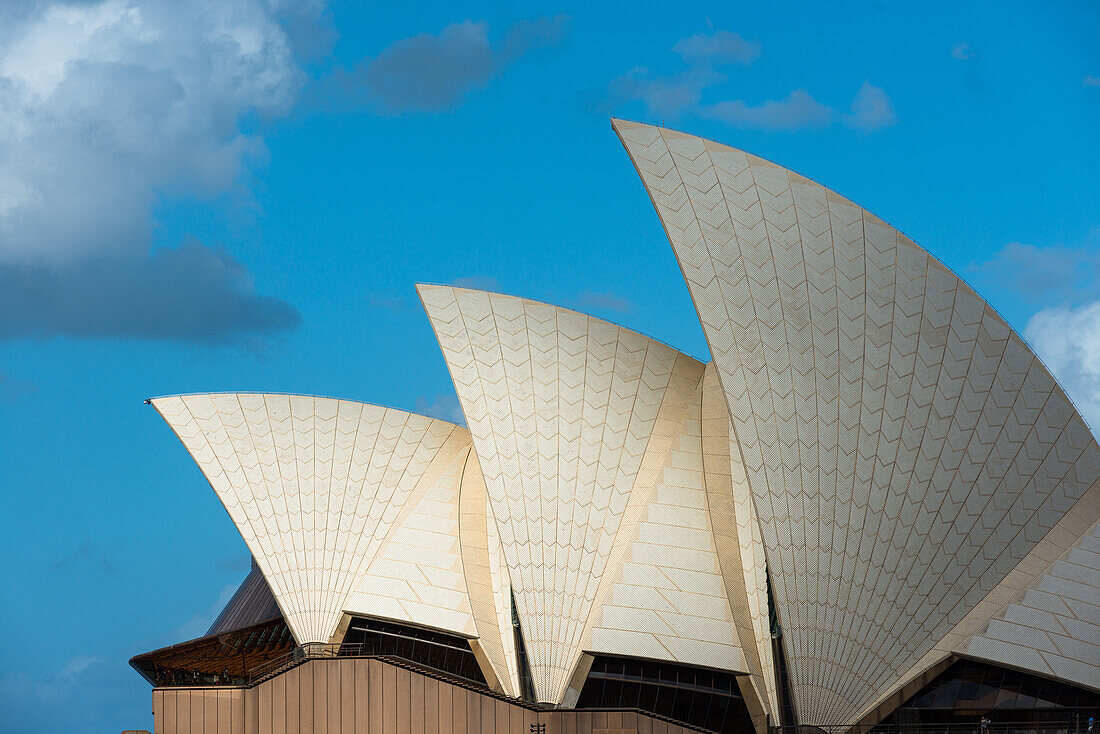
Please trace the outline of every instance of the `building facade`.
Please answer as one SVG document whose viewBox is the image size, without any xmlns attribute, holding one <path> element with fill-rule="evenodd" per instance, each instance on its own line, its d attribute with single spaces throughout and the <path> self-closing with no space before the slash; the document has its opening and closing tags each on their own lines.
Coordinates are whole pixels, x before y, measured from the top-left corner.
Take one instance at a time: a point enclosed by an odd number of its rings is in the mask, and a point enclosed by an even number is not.
<svg viewBox="0 0 1100 734">
<path fill-rule="evenodd" d="M 254 569 L 206 637 L 136 657 L 132 662 L 153 684 L 157 732 L 393 731 L 764 732 L 769 726 L 876 727 L 971 725 L 980 721 L 1075 728 L 1100 709 L 1100 446 L 1061 388 L 1017 334 L 970 288 L 924 250 L 878 218 L 817 183 L 742 151 L 674 131 L 617 120 L 612 122 L 651 198 L 688 284 L 712 357 L 707 364 L 632 331 L 583 314 L 516 297 L 443 286 L 418 286 L 462 407 L 467 427 L 349 400 L 249 393 L 177 396 L 150 400 L 181 440 L 219 497 L 254 556 Z"/>
</svg>

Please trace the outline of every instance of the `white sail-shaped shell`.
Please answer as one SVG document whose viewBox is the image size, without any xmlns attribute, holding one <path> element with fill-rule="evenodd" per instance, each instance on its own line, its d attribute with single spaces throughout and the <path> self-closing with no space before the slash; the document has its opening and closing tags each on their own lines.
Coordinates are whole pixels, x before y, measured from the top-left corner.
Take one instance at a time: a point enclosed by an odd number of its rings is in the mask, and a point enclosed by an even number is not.
<svg viewBox="0 0 1100 734">
<path fill-rule="evenodd" d="M 919 673 L 915 666 L 992 592 L 1099 479 L 1100 448 L 1062 390 L 1027 346 L 981 298 L 927 252 L 867 211 L 802 176 L 728 146 L 652 126 L 616 121 L 615 126 L 660 216 L 691 293 L 720 378 L 757 512 L 782 628 L 795 705 L 801 724 L 847 724 L 857 720 L 880 695 Z"/>
</svg>

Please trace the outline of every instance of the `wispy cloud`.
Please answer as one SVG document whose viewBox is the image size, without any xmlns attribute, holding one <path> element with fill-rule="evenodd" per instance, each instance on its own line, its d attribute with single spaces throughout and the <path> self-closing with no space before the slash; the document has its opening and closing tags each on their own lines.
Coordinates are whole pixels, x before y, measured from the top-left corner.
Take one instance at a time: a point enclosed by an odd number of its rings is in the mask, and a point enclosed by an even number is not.
<svg viewBox="0 0 1100 734">
<path fill-rule="evenodd" d="M 499 291 L 499 285 L 497 279 L 491 276 L 464 276 L 453 279 L 450 284 L 457 287 L 476 290 L 495 291 Z"/>
<path fill-rule="evenodd" d="M 103 658 L 98 655 L 78 655 L 68 661 L 59 673 L 59 678 L 70 680 L 86 670 L 91 666 L 102 662 Z"/>
<path fill-rule="evenodd" d="M 1091 74 L 1087 74 L 1089 75 L 1084 76 L 1082 82 L 1083 86 L 1088 87 L 1100 87 L 1100 76 L 1096 76 Z"/>
<path fill-rule="evenodd" d="M 36 384 L 30 381 L 24 380 L 14 377 L 6 372 L 0 371 L 0 401 L 12 402 L 37 392 L 38 388 Z"/>
<path fill-rule="evenodd" d="M 634 309 L 634 303 L 628 299 L 610 292 L 598 292 L 585 290 L 579 295 L 578 300 L 579 305 L 584 308 L 618 312 L 624 314 L 630 314 Z"/>
<path fill-rule="evenodd" d="M 1044 247 L 1021 243 L 1009 243 L 990 260 L 970 266 L 968 270 L 983 280 L 987 280 L 1016 294 L 1031 303 L 1068 305 L 1100 296 L 1100 229 L 1094 230 L 1081 247 L 1068 247 L 1061 244 Z"/>
<path fill-rule="evenodd" d="M 1100 300 L 1082 306 L 1042 309 L 1030 319 L 1024 331 L 1024 336 L 1057 379 L 1095 433 L 1100 436 Z"/>
<path fill-rule="evenodd" d="M 560 44 L 568 32 L 568 17 L 560 16 L 521 21 L 513 25 L 495 43 L 490 37 L 488 22 L 468 20 L 449 25 L 437 33 L 424 33 L 395 41 L 376 56 L 361 61 L 353 70 L 338 73 L 335 78 L 337 86 L 351 101 L 367 105 L 384 114 L 431 113 L 452 110 L 460 106 L 471 92 L 485 86 L 508 67 L 537 47 Z"/>
<path fill-rule="evenodd" d="M 244 118 L 282 116 L 292 107 L 306 78 L 295 57 L 295 41 L 277 4 L 246 0 L 227 5 L 216 0 L 190 2 L 101 0 L 82 3 L 3 4 L 0 8 L 0 210 L 0 292 L 4 293 L 0 338 L 67 335 L 227 341 L 242 331 L 262 335 L 292 327 L 298 319 L 289 306 L 255 294 L 241 265 L 200 243 L 155 254 L 151 252 L 154 208 L 165 196 L 249 197 L 242 181 L 267 158 L 263 139 L 242 124 Z M 192 318 L 212 306 L 229 305 L 223 317 L 207 324 Z"/>
<path fill-rule="evenodd" d="M 461 406 L 456 396 L 452 394 L 437 394 L 431 397 L 423 396 L 416 398 L 414 409 L 416 413 L 463 425 L 465 425 L 465 417 L 462 411 Z"/>
<path fill-rule="evenodd" d="M 805 89 L 796 89 L 781 101 L 769 100 L 756 105 L 750 105 L 740 100 L 725 101 L 700 108 L 700 116 L 711 119 L 716 119 L 737 127 L 764 130 L 794 130 L 813 127 L 824 127 L 833 123 L 836 116 L 832 109 L 818 102 Z"/>
<path fill-rule="evenodd" d="M 737 64 L 748 65 L 760 57 L 762 48 L 759 41 L 747 41 L 737 33 L 721 30 L 711 34 L 698 34 L 681 39 L 671 49 L 689 63 L 724 64 Z"/>
<path fill-rule="evenodd" d="M 850 114 L 845 116 L 845 122 L 852 127 L 865 131 L 871 131 L 896 124 L 897 118 L 892 102 L 884 90 L 865 81 L 853 101 Z"/>
<path fill-rule="evenodd" d="M 952 46 L 951 55 L 954 59 L 961 60 L 968 60 L 978 58 L 979 56 L 978 52 L 974 49 L 966 41 L 960 41 Z"/>
<path fill-rule="evenodd" d="M 707 88 L 726 81 L 727 77 L 708 67 L 692 67 L 673 76 L 655 76 L 647 68 L 639 67 L 612 80 L 608 86 L 609 102 L 614 107 L 624 103 L 638 101 L 642 103 L 648 115 L 666 119 L 676 119 L 682 114 L 698 110 L 703 91 Z"/>
<path fill-rule="evenodd" d="M 817 100 L 805 88 L 791 90 L 785 97 L 757 102 L 734 98 L 705 101 L 704 96 L 713 97 L 729 79 L 724 68 L 734 65 L 748 66 L 762 54 L 761 44 L 728 31 L 719 31 L 709 34 L 698 34 L 680 40 L 673 47 L 685 68 L 673 75 L 659 75 L 641 66 L 612 80 L 607 87 L 608 103 L 612 107 L 640 101 L 648 115 L 663 119 L 673 119 L 688 115 L 721 121 L 732 126 L 748 129 L 786 131 L 826 127 L 839 123 L 864 131 L 876 130 L 897 123 L 897 118 L 892 102 L 884 90 L 865 81 L 856 94 L 849 114 L 839 114 L 834 108 Z"/>
<path fill-rule="evenodd" d="M 165 636 L 169 644 L 195 639 L 204 636 L 218 616 L 228 603 L 239 586 L 232 584 L 223 587 L 216 600 L 205 612 L 193 615 L 186 623 L 168 632 Z"/>
<path fill-rule="evenodd" d="M 385 310 L 397 313 L 405 312 L 411 309 L 413 304 L 410 299 L 400 295 L 396 295 L 379 293 L 371 295 L 368 300 L 369 307 L 373 310 Z"/>
<path fill-rule="evenodd" d="M 135 673 L 115 654 L 78 654 L 68 659 L 54 672 L 37 675 L 31 675 L 23 671 L 0 674 L 0 708 L 6 717 L 4 732 L 99 732 L 119 728 L 119 722 L 140 722 L 149 716 L 147 694 L 138 700 L 131 693 Z M 134 703 L 143 699 L 143 705 Z"/>
<path fill-rule="evenodd" d="M 248 572 L 251 568 L 251 557 L 247 554 L 236 554 L 234 555 L 225 557 L 217 562 L 217 570 Z"/>
<path fill-rule="evenodd" d="M 85 539 L 77 548 L 63 556 L 55 558 L 51 566 L 52 570 L 57 571 L 78 570 L 84 573 L 93 569 L 104 575 L 114 574 L 115 569 L 114 565 L 100 547 L 90 539 Z"/>
<path fill-rule="evenodd" d="M 750 64 L 761 54 L 761 44 L 756 41 L 747 41 L 737 34 L 727 31 L 719 31 L 709 34 L 698 34 L 679 40 L 672 49 L 686 66 L 684 70 L 670 76 L 655 75 L 648 68 L 638 67 L 612 80 L 607 87 L 612 107 L 625 102 L 641 101 L 649 115 L 674 119 L 683 114 L 692 114 L 698 112 L 703 91 L 727 81 L 729 77 L 715 68 L 735 64 L 745 66 Z"/>
<path fill-rule="evenodd" d="M 982 78 L 981 67 L 982 53 L 965 41 L 959 41 L 951 47 L 951 55 L 953 59 L 963 62 L 966 69 L 966 77 L 968 86 L 975 92 L 983 93 L 985 88 Z"/>
<path fill-rule="evenodd" d="M 548 16 L 532 19 L 524 19 L 516 22 L 506 31 L 499 48 L 500 61 L 505 64 L 510 64 L 526 55 L 529 51 L 542 47 L 550 47 L 560 45 L 567 37 L 570 30 L 570 16 L 562 14 Z"/>
</svg>

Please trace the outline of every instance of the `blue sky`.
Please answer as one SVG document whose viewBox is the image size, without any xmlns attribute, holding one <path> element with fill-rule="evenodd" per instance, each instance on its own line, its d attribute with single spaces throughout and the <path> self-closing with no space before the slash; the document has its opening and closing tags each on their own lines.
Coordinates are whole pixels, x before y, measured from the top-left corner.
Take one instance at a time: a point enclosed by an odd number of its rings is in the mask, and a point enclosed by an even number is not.
<svg viewBox="0 0 1100 734">
<path fill-rule="evenodd" d="M 351 2 L 102 0 L 67 3 L 16 2 L 0 7 L 0 493 L 7 509 L 0 539 L 0 604 L 8 629 L 0 640 L 0 732 L 98 732 L 151 726 L 149 686 L 125 663 L 131 655 L 201 634 L 248 569 L 248 551 L 183 447 L 142 399 L 168 393 L 237 390 L 295 392 L 345 397 L 453 418 L 457 405 L 436 343 L 412 287 L 418 281 L 468 284 L 587 310 L 706 358 L 706 345 L 662 228 L 608 121 L 611 115 L 664 124 L 749 150 L 822 182 L 894 224 L 973 284 L 1038 349 L 1095 428 L 1100 421 L 1100 14 L 1096 3 L 652 3 L 401 4 L 382 13 Z"/>
</svg>

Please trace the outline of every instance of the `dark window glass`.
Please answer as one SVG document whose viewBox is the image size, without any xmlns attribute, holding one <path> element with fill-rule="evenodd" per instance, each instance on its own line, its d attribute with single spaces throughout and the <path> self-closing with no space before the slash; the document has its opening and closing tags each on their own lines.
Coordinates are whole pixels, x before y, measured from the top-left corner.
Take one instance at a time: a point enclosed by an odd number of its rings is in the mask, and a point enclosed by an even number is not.
<svg viewBox="0 0 1100 734">
<path fill-rule="evenodd" d="M 957 697 L 960 681 L 956 680 L 951 680 L 938 687 L 929 698 L 928 707 L 935 708 L 952 708 L 956 706 Z"/>
<path fill-rule="evenodd" d="M 675 697 L 672 717 L 678 721 L 690 723 L 694 723 L 696 709 L 693 705 L 693 692 L 687 688 L 678 688 L 675 692 Z"/>
<path fill-rule="evenodd" d="M 652 712 L 657 711 L 659 694 L 662 689 L 657 685 L 646 685 L 640 684 L 635 686 L 637 690 L 637 697 L 634 706 L 640 710 Z"/>
<path fill-rule="evenodd" d="M 734 674 L 666 663 L 608 656 L 596 656 L 577 703 L 577 708 L 632 708 L 670 718 L 683 723 L 726 734 L 752 734 L 752 724 Z"/>
<path fill-rule="evenodd" d="M 516 652 L 521 698 L 526 701 L 535 701 L 535 695 L 532 677 L 527 657 L 524 639 L 514 596 L 511 595 L 511 609 L 514 643 Z"/>
<path fill-rule="evenodd" d="M 766 573 L 767 591 L 767 599 L 769 607 L 770 629 L 772 641 L 772 650 L 775 667 L 776 685 L 779 696 L 780 710 L 780 724 L 787 726 L 794 726 L 798 723 L 795 716 L 789 678 L 787 671 L 782 640 L 782 630 L 778 617 L 770 580 L 770 573 Z"/>
<path fill-rule="evenodd" d="M 487 684 L 467 639 L 446 633 L 372 619 L 355 618 L 350 625 L 341 648 L 341 655 L 380 655 L 398 658 L 483 685 Z"/>
<path fill-rule="evenodd" d="M 878 725 L 875 730 L 885 733 L 908 727 L 955 727 L 955 731 L 970 731 L 970 726 L 977 727 L 982 717 L 988 717 L 997 730 L 1075 731 L 1091 716 L 1100 716 L 1100 694 L 1060 682 L 982 662 L 962 659 L 955 662 Z"/>
</svg>

